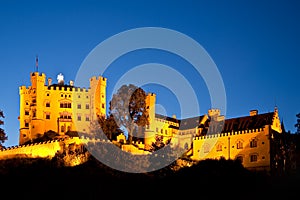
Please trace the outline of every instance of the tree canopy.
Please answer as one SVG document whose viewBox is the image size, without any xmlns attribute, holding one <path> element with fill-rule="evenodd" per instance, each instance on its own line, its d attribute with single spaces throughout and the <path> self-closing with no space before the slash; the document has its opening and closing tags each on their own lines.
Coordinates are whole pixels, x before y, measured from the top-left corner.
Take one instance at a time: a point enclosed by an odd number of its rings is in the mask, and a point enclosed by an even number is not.
<svg viewBox="0 0 300 200">
<path fill-rule="evenodd" d="M 0 128 L 0 149 L 3 148 L 3 144 L 8 138 L 4 130 L 5 129 Z M 0 110 L 0 121 L 0 125 L 4 125 L 4 122 L 1 118 L 5 118 L 4 114 L 2 110 Z"/>
<path fill-rule="evenodd" d="M 120 87 L 117 93 L 113 94 L 112 100 L 110 102 L 110 113 L 113 117 L 115 121 L 121 129 L 125 128 L 128 134 L 128 142 L 130 143 L 132 142 L 133 134 L 136 129 L 142 128 L 149 124 L 149 116 L 148 112 L 146 108 L 146 93 L 143 89 L 132 84 L 124 85 Z M 139 132 L 141 131 L 136 131 Z"/>
<path fill-rule="evenodd" d="M 122 131 L 117 124 L 114 119 L 112 115 L 109 115 L 106 119 L 105 116 L 98 116 L 97 120 L 92 123 L 91 128 L 91 133 L 95 135 L 97 137 L 95 138 L 103 139 L 116 140 L 117 137 Z M 104 136 L 105 134 L 106 138 L 102 136 Z"/>
</svg>

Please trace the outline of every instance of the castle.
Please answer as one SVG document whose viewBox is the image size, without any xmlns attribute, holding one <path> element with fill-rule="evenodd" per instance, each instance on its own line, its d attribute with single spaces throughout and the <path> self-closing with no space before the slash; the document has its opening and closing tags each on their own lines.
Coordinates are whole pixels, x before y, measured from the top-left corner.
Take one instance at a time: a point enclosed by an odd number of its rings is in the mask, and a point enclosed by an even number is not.
<svg viewBox="0 0 300 200">
<path fill-rule="evenodd" d="M 247 116 L 225 119 L 225 116 L 221 115 L 219 109 L 210 109 L 207 114 L 184 119 L 178 119 L 174 116 L 170 117 L 155 113 L 156 97 L 155 93 L 147 93 L 146 102 L 149 115 L 149 124 L 146 128 L 144 141 L 134 145 L 125 143 L 122 147 L 123 150 L 137 154 L 149 153 L 148 148 L 155 140 L 156 136 L 160 136 L 164 142 L 170 141 L 170 145 L 186 150 L 191 159 L 197 161 L 205 159 L 238 159 L 242 162 L 243 166 L 250 169 L 271 171 L 271 170 L 284 168 L 288 164 L 292 167 L 296 167 L 294 162 L 287 160 L 291 157 L 287 156 L 284 147 L 283 139 L 284 129 L 279 117 L 278 109 L 276 106 L 273 112 L 263 113 L 258 113 L 258 110 L 251 110 Z M 93 120 L 97 120 L 97 116 L 105 116 L 106 110 L 106 78 L 99 76 L 90 78 L 90 85 L 89 89 L 76 87 L 72 81 L 66 84 L 61 73 L 58 77 L 58 83 L 52 85 L 52 79 L 48 78 L 47 84 L 45 73 L 34 72 L 30 74 L 31 86 L 27 87 L 22 85 L 19 89 L 20 99 L 20 117 L 19 115 L 20 129 L 19 146 L 6 149 L 1 152 L 0 155 L 12 156 L 15 154 L 30 154 L 32 157 L 35 151 L 35 157 L 39 156 L 39 152 L 44 152 L 44 157 L 50 154 L 53 156 L 60 148 L 59 141 L 66 141 L 65 143 L 70 144 L 69 140 L 76 144 L 80 144 L 80 140 L 72 138 L 70 139 L 63 139 L 67 131 L 75 131 L 89 133 L 89 127 Z M 34 140 L 49 131 L 56 131 L 61 137 L 55 141 L 46 142 L 35 145 L 30 145 L 30 141 Z M 36 150 L 38 145 L 44 145 L 44 150 Z M 117 138 L 126 139 L 123 134 L 121 135 Z"/>
<path fill-rule="evenodd" d="M 91 77 L 90 82 L 90 88 L 88 89 L 75 87 L 73 81 L 69 81 L 69 85 L 65 83 L 62 73 L 57 76 L 58 82 L 57 84 L 52 84 L 52 79 L 49 77 L 46 85 L 46 77 L 44 73 L 33 72 L 30 76 L 31 84 L 29 87 L 23 86 L 19 87 L 20 101 L 20 117 L 19 115 L 20 129 L 19 144 L 21 145 L 43 134 L 48 131 L 56 131 L 58 134 L 63 136 L 68 131 L 72 131 L 89 132 L 89 126 L 91 121 L 95 120 L 97 116 L 105 115 L 106 111 L 106 78 L 100 77 Z"/>
</svg>

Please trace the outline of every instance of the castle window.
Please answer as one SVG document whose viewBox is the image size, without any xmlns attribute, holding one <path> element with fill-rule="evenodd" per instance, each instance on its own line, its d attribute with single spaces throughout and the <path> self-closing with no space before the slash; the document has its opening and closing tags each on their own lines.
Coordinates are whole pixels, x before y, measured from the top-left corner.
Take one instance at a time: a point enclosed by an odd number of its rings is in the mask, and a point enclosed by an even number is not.
<svg viewBox="0 0 300 200">
<path fill-rule="evenodd" d="M 243 149 L 243 142 L 242 141 L 238 141 L 236 145 L 237 147 L 237 149 Z"/>
<path fill-rule="evenodd" d="M 166 129 L 165 132 L 166 135 L 168 133 Z"/>
<path fill-rule="evenodd" d="M 208 153 L 210 151 L 210 147 L 209 144 L 204 144 L 204 145 L 203 149 L 204 153 Z"/>
<path fill-rule="evenodd" d="M 62 97 L 65 95 L 61 94 L 61 98 Z"/>
<path fill-rule="evenodd" d="M 251 155 L 250 156 L 250 162 L 257 162 L 257 156 L 258 158 L 257 154 L 253 154 Z"/>
<path fill-rule="evenodd" d="M 255 138 L 251 140 L 250 143 L 250 147 L 252 148 L 257 147 L 257 139 Z"/>
<path fill-rule="evenodd" d="M 90 121 L 90 119 L 89 115 L 86 115 L 86 121 Z"/>
<path fill-rule="evenodd" d="M 186 150 L 188 150 L 189 147 L 188 143 L 185 143 L 184 148 Z"/>
<path fill-rule="evenodd" d="M 158 132 L 158 128 L 156 126 L 156 132 Z"/>
<path fill-rule="evenodd" d="M 65 132 L 65 127 L 63 126 L 61 126 L 61 132 Z"/>
<path fill-rule="evenodd" d="M 50 119 L 50 114 L 47 113 L 46 115 L 46 119 Z"/>
<path fill-rule="evenodd" d="M 33 118 L 37 117 L 36 116 L 36 111 L 34 109 L 33 114 Z"/>
<path fill-rule="evenodd" d="M 50 96 L 49 92 L 48 94 L 47 92 L 46 96 Z"/>
<path fill-rule="evenodd" d="M 27 109 L 25 112 L 25 115 L 29 115 L 29 111 Z"/>
<path fill-rule="evenodd" d="M 87 100 L 89 97 L 90 96 L 86 96 Z"/>
<path fill-rule="evenodd" d="M 163 133 L 163 129 L 161 129 L 161 133 Z"/>
<path fill-rule="evenodd" d="M 72 119 L 71 114 L 71 113 L 65 111 L 61 113 L 60 114 L 60 119 Z"/>
<path fill-rule="evenodd" d="M 80 94 L 79 96 L 78 94 L 78 98 L 81 98 Z"/>
<path fill-rule="evenodd" d="M 61 102 L 60 104 L 60 108 L 71 108 L 71 103 L 65 102 Z"/>
<path fill-rule="evenodd" d="M 78 115 L 77 118 L 78 121 L 81 121 L 81 115 Z"/>
<path fill-rule="evenodd" d="M 219 151 L 217 152 L 222 151 L 222 144 L 218 144 L 216 148 L 216 151 Z"/>
<path fill-rule="evenodd" d="M 104 110 L 105 106 L 104 103 L 102 103 L 102 107 Z"/>
<path fill-rule="evenodd" d="M 46 107 L 50 107 L 50 102 L 46 102 Z"/>
<path fill-rule="evenodd" d="M 25 124 L 25 127 L 29 127 L 29 123 L 27 121 Z"/>
<path fill-rule="evenodd" d="M 81 109 L 81 104 L 78 104 L 77 107 L 77 109 Z"/>
<path fill-rule="evenodd" d="M 89 109 L 89 104 L 86 104 L 86 109 Z"/>
<path fill-rule="evenodd" d="M 26 105 L 29 105 L 29 102 L 27 100 Z"/>
</svg>

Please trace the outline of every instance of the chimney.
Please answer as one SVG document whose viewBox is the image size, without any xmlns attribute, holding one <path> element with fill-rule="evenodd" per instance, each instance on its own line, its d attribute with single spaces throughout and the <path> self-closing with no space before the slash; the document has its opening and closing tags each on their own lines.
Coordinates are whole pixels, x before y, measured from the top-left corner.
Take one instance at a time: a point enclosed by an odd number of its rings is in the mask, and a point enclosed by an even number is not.
<svg viewBox="0 0 300 200">
<path fill-rule="evenodd" d="M 208 112 L 208 116 L 211 117 L 215 117 L 220 116 L 220 109 L 209 109 Z"/>
<path fill-rule="evenodd" d="M 255 110 L 250 110 L 250 116 L 254 116 L 258 114 L 258 110 L 254 109 Z"/>
<path fill-rule="evenodd" d="M 50 78 L 48 78 L 48 85 L 49 87 L 52 83 L 52 79 Z"/>
<path fill-rule="evenodd" d="M 70 79 L 69 84 L 70 86 L 74 86 L 74 82 L 71 80 Z"/>
</svg>

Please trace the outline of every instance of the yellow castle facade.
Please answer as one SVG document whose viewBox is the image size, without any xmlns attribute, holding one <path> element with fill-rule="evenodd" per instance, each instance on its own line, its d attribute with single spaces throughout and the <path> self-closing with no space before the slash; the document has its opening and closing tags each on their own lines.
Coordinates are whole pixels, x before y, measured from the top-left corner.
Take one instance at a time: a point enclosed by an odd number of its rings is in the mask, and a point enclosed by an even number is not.
<svg viewBox="0 0 300 200">
<path fill-rule="evenodd" d="M 83 88 L 75 87 L 73 82 L 71 81 L 67 84 L 65 83 L 63 75 L 59 74 L 57 78 L 58 82 L 54 85 L 51 78 L 46 79 L 46 75 L 43 73 L 34 72 L 30 74 L 31 86 L 28 87 L 24 86 L 19 87 L 20 104 L 19 121 L 20 125 L 19 134 L 19 144 L 21 145 L 43 135 L 46 131 L 53 131 L 62 136 L 68 131 L 76 131 L 85 133 L 89 132 L 90 123 L 98 116 L 106 114 L 106 78 L 99 76 L 90 78 L 90 88 Z"/>
<path fill-rule="evenodd" d="M 258 110 L 249 110 L 250 115 L 227 119 L 221 114 L 219 109 L 209 109 L 207 113 L 203 115 L 184 119 L 178 119 L 175 117 L 170 117 L 155 113 L 155 94 L 148 94 L 147 101 L 151 110 L 149 114 L 150 120 L 150 126 L 146 129 L 145 148 L 155 141 L 155 136 L 161 136 L 164 142 L 170 142 L 170 145 L 184 149 L 189 152 L 190 158 L 197 161 L 207 159 L 218 159 L 222 158 L 229 159 L 239 159 L 245 168 L 270 171 L 271 169 L 283 167 L 285 164 L 296 165 L 290 161 L 284 160 L 288 157 L 284 149 L 282 124 L 279 117 L 278 107 L 274 107 L 274 111 L 265 113 L 258 113 Z"/>
<path fill-rule="evenodd" d="M 123 150 L 138 154 L 145 153 L 149 153 L 149 148 L 158 136 L 162 138 L 164 142 L 176 147 L 186 150 L 192 160 L 215 159 L 223 158 L 228 159 L 239 159 L 246 168 L 270 170 L 275 166 L 279 166 L 282 162 L 280 136 L 283 132 L 280 121 L 277 106 L 273 112 L 264 113 L 260 113 L 256 110 L 251 110 L 248 116 L 239 117 L 227 119 L 221 114 L 219 109 L 210 109 L 207 114 L 184 119 L 177 119 L 175 115 L 171 117 L 162 115 L 155 112 L 156 96 L 153 92 L 147 94 L 146 102 L 149 115 L 149 124 L 145 130 L 145 137 L 143 142 L 138 144 L 139 148 L 134 147 L 130 144 L 124 144 Z M 65 84 L 61 74 L 57 84 L 52 84 L 52 80 L 48 78 L 47 83 L 45 74 L 36 72 L 30 73 L 31 86 L 27 87 L 22 85 L 19 89 L 20 95 L 20 133 L 19 146 L 29 142 L 48 131 L 54 131 L 63 137 L 67 131 L 75 131 L 89 133 L 89 127 L 91 122 L 101 115 L 106 115 L 106 78 L 99 76 L 90 77 L 90 87 L 86 89 L 84 88 L 75 87 L 72 82 Z"/>
</svg>

